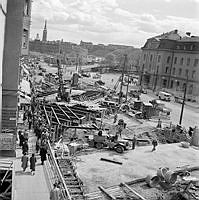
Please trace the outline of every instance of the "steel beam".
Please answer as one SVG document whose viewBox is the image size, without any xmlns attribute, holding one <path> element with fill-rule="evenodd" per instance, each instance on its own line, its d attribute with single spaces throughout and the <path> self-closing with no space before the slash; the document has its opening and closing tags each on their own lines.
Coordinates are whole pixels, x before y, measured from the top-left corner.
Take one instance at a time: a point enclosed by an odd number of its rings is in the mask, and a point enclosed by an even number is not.
<svg viewBox="0 0 199 200">
<path fill-rule="evenodd" d="M 57 116 L 53 107 L 51 107 L 51 108 L 56 119 L 59 125 L 61 124 Z"/>
</svg>

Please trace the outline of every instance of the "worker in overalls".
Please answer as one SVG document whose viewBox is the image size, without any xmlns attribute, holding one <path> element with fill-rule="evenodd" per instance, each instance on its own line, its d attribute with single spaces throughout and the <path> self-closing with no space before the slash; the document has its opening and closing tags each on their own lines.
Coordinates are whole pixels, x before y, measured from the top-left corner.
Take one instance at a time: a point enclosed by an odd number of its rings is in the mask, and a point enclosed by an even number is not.
<svg viewBox="0 0 199 200">
<path fill-rule="evenodd" d="M 135 149 L 135 147 L 137 140 L 135 134 L 132 141 L 132 149 Z"/>
<path fill-rule="evenodd" d="M 162 128 L 162 122 L 159 118 L 158 121 L 157 128 Z"/>
</svg>

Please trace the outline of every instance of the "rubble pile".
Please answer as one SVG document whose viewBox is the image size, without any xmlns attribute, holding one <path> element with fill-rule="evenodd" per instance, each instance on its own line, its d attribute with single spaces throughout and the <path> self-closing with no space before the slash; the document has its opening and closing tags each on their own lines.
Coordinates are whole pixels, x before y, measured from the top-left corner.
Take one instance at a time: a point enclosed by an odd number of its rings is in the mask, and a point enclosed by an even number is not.
<svg viewBox="0 0 199 200">
<path fill-rule="evenodd" d="M 175 129 L 166 128 L 162 129 L 156 129 L 152 132 L 155 133 L 156 137 L 159 142 L 164 144 L 167 143 L 176 143 L 184 141 L 189 142 L 190 142 L 190 138 L 187 132 L 185 131 L 187 130 L 181 130 Z"/>
</svg>

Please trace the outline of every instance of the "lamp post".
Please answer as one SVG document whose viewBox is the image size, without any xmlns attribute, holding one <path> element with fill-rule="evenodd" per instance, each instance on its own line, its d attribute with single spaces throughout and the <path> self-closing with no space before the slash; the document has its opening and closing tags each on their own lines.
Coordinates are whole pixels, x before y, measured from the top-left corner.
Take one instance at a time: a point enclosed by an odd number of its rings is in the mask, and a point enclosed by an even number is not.
<svg viewBox="0 0 199 200">
<path fill-rule="evenodd" d="M 179 124 L 180 125 L 181 125 L 183 116 L 184 108 L 186 97 L 187 88 L 188 80 L 188 73 L 187 75 L 186 84 L 184 90 L 184 95 L 182 104 L 180 117 Z"/>
</svg>

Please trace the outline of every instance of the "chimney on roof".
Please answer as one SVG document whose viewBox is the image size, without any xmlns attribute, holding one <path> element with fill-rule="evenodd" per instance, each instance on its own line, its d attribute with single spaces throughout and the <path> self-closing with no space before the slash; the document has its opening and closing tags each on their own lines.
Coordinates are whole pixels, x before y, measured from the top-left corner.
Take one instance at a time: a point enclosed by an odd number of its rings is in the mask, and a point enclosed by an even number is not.
<svg viewBox="0 0 199 200">
<path fill-rule="evenodd" d="M 191 32 L 186 32 L 186 35 L 190 37 L 191 36 Z"/>
<path fill-rule="evenodd" d="M 175 28 L 174 33 L 177 34 L 178 32 L 177 28 L 176 30 Z"/>
</svg>

